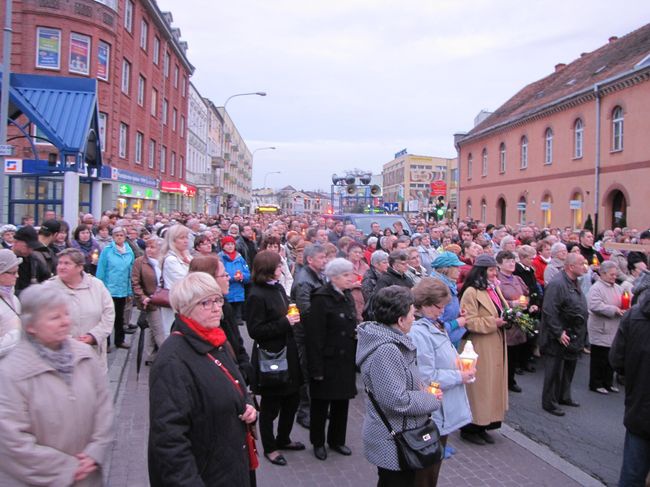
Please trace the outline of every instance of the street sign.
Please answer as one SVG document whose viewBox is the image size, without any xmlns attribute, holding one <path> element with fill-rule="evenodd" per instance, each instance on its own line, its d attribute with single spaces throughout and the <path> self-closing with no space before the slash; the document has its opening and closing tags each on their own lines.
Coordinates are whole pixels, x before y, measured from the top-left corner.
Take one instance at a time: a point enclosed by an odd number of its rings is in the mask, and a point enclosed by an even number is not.
<svg viewBox="0 0 650 487">
<path fill-rule="evenodd" d="M 447 190 L 447 186 L 445 180 L 437 180 L 430 183 L 430 196 L 433 197 L 442 196 L 446 196 Z"/>
<path fill-rule="evenodd" d="M 517 205 L 517 210 L 520 211 L 526 211 L 527 206 L 525 202 L 518 202 Z"/>
<path fill-rule="evenodd" d="M 582 208 L 582 203 L 584 203 L 580 200 L 570 200 L 570 209 L 573 210 L 578 210 Z"/>
<path fill-rule="evenodd" d="M 12 156 L 14 152 L 14 147 L 11 145 L 0 145 L 0 156 Z"/>
<path fill-rule="evenodd" d="M 383 205 L 385 211 L 390 213 L 392 212 L 396 212 L 398 209 L 398 203 L 396 202 L 384 202 Z"/>
</svg>

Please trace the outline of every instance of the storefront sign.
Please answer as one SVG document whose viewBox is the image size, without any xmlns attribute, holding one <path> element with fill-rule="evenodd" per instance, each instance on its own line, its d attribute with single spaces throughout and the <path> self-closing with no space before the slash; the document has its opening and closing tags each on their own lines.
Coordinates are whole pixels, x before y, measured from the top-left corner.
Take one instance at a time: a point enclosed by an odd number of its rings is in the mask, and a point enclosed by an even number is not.
<svg viewBox="0 0 650 487">
<path fill-rule="evenodd" d="M 71 33 L 70 40 L 69 72 L 87 75 L 89 74 L 90 46 L 91 42 L 90 37 L 81 34 Z"/>
<path fill-rule="evenodd" d="M 5 159 L 4 164 L 4 174 L 21 174 L 23 171 L 23 161 L 19 159 Z"/>
<path fill-rule="evenodd" d="M 153 200 L 160 200 L 160 193 L 157 189 L 123 183 L 119 183 L 118 190 L 120 196 L 128 198 L 140 199 Z"/>
<path fill-rule="evenodd" d="M 111 180 L 132 184 L 146 186 L 154 188 L 158 188 L 158 180 L 154 178 L 122 169 L 114 168 L 109 168 L 110 172 L 106 172 L 102 171 L 102 177 L 106 178 L 110 177 Z"/>
<path fill-rule="evenodd" d="M 36 64 L 36 68 L 53 69 L 60 69 L 61 30 L 56 29 L 41 27 L 37 28 L 37 41 Z"/>
<path fill-rule="evenodd" d="M 171 181 L 162 181 L 160 187 L 162 192 L 175 193 L 182 194 L 189 197 L 194 197 L 196 194 L 196 187 L 191 185 L 179 182 Z"/>
</svg>

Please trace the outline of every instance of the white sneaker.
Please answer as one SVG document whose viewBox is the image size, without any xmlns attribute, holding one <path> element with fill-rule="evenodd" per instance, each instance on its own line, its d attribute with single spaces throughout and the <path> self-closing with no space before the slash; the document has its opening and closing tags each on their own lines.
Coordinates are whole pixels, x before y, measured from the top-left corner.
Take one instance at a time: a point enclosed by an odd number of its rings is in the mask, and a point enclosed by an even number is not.
<svg viewBox="0 0 650 487">
<path fill-rule="evenodd" d="M 618 388 L 614 386 L 613 386 L 609 388 L 609 392 L 615 393 L 619 393 L 620 392 L 619 388 Z"/>
<path fill-rule="evenodd" d="M 610 392 L 608 390 L 603 387 L 598 387 L 600 388 L 595 389 L 595 392 L 605 395 L 606 395 Z"/>
</svg>

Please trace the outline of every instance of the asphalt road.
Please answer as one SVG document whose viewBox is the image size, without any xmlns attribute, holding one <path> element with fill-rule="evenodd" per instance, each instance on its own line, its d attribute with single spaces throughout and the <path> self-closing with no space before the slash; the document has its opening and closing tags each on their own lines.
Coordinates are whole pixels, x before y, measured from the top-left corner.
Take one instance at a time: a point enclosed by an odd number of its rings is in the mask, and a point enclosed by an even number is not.
<svg viewBox="0 0 650 487">
<path fill-rule="evenodd" d="M 537 372 L 517 376 L 517 382 L 524 389 L 522 393 L 510 393 L 510 406 L 506 422 L 536 441 L 547 445 L 556 453 L 578 467 L 603 481 L 607 485 L 617 485 L 621 465 L 625 430 L 623 425 L 624 401 L 624 388 L 620 386 L 621 392 L 617 394 L 602 395 L 588 390 L 589 356 L 583 355 L 579 360 L 574 378 L 572 390 L 573 399 L 582 405 L 578 408 L 561 406 L 566 412 L 565 417 L 556 417 L 544 411 L 541 407 L 541 395 L 543 380 L 543 372 L 542 359 L 538 359 Z"/>
</svg>

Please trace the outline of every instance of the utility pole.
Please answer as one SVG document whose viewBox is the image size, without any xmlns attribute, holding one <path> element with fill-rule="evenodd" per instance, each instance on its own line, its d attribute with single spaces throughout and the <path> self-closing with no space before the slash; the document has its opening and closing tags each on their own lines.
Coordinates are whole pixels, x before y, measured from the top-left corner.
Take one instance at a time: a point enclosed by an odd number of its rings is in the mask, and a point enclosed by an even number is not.
<svg viewBox="0 0 650 487">
<path fill-rule="evenodd" d="M 5 23 L 3 34 L 3 55 L 2 62 L 3 66 L 2 83 L 0 94 L 0 145 L 7 145 L 7 127 L 9 100 L 9 91 L 11 72 L 12 15 L 12 0 L 6 0 Z M 9 205 L 5 203 L 5 177 L 4 173 L 5 165 L 5 157 L 1 155 L 0 159 L 2 166 L 0 169 L 0 222 L 7 222 L 9 218 L 5 218 L 5 212 Z"/>
</svg>

